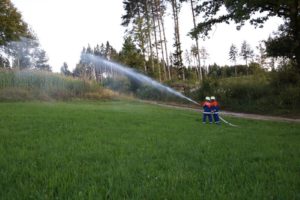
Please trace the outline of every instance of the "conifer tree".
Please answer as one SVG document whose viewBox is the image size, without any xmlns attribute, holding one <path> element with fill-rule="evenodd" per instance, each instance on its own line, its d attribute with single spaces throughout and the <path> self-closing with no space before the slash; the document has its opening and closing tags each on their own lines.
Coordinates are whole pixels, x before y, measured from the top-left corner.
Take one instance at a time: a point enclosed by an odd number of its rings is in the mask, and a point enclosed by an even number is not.
<svg viewBox="0 0 300 200">
<path fill-rule="evenodd" d="M 238 50 L 236 46 L 233 44 L 230 46 L 229 55 L 229 60 L 233 62 L 235 66 L 235 76 L 237 76 L 237 68 L 236 63 L 238 54 Z"/>
<path fill-rule="evenodd" d="M 245 60 L 246 64 L 247 67 L 248 65 L 248 60 L 253 57 L 254 54 L 253 51 L 250 46 L 246 41 L 243 41 L 242 45 L 241 46 L 240 56 Z"/>
<path fill-rule="evenodd" d="M 129 67 L 134 68 L 141 71 L 142 70 L 143 70 L 142 64 L 143 62 L 143 57 L 140 53 L 140 52 L 135 45 L 131 37 L 128 37 L 124 39 L 124 41 L 122 49 L 120 53 L 120 60 L 121 62 Z"/>
<path fill-rule="evenodd" d="M 44 49 L 39 49 L 36 53 L 36 55 L 35 68 L 45 71 L 51 71 L 51 68 L 49 64 L 48 65 L 48 60 L 49 60 L 46 54 L 46 51 L 42 50 Z"/>
<path fill-rule="evenodd" d="M 258 55 L 256 57 L 256 61 L 260 64 L 261 68 L 265 68 L 265 67 L 267 63 L 267 54 L 265 46 L 263 42 L 260 42 L 258 46 L 256 48 L 258 51 Z"/>
<path fill-rule="evenodd" d="M 179 28 L 180 28 L 179 24 L 179 20 L 180 4 L 178 1 L 179 0 L 169 0 L 171 4 L 172 8 L 172 12 L 174 24 L 174 36 L 175 40 L 174 45 L 175 51 L 173 54 L 174 63 L 173 63 L 175 67 L 177 67 L 178 70 L 181 71 L 181 77 L 184 81 L 185 79 L 185 72 L 183 64 L 182 53 L 181 46 L 180 33 Z"/>
<path fill-rule="evenodd" d="M 65 62 L 64 62 L 60 70 L 63 75 L 67 76 L 71 76 L 72 74 L 70 70 L 69 72 L 68 66 L 69 65 Z"/>
</svg>

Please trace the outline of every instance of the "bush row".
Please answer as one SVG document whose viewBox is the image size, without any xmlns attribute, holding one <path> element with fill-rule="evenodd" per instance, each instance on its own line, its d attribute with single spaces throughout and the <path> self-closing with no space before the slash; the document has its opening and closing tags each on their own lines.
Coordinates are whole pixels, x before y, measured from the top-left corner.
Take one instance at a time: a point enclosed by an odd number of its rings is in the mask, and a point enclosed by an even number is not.
<svg viewBox="0 0 300 200">
<path fill-rule="evenodd" d="M 42 71 L 36 70 L 24 70 L 20 71 L 8 70 L 0 70 L 0 101 L 23 100 L 33 100 L 31 99 L 46 100 L 54 99 L 61 100 L 65 100 L 73 98 L 107 98 L 110 96 L 114 96 L 114 94 L 109 91 L 104 89 L 94 82 L 83 80 L 78 79 L 71 77 L 67 77 L 62 75 L 49 72 Z"/>
<path fill-rule="evenodd" d="M 152 83 L 147 83 L 136 80 L 135 79 L 124 76 L 119 76 L 121 77 L 110 78 L 106 79 L 103 83 L 104 86 L 109 88 L 114 91 L 118 91 L 118 92 L 133 96 L 140 99 L 147 100 L 161 101 L 168 102 L 175 102 L 186 103 L 186 100 L 183 99 L 160 87 L 157 87 L 150 84 Z"/>
<path fill-rule="evenodd" d="M 234 77 L 222 79 L 208 78 L 205 79 L 202 86 L 191 95 L 196 99 L 200 101 L 204 99 L 207 96 L 213 95 L 217 97 L 223 109 L 252 113 L 269 114 L 294 115 L 299 115 L 300 111 L 300 78 L 298 74 L 291 70 L 284 70 L 282 71 L 256 74 L 244 77 Z"/>
</svg>

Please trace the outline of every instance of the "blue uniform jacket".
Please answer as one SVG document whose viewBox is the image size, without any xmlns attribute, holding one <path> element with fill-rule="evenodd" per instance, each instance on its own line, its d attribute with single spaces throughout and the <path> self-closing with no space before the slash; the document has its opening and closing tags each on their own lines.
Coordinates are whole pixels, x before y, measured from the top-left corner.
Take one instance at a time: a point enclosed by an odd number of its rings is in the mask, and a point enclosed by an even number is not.
<svg viewBox="0 0 300 200">
<path fill-rule="evenodd" d="M 212 101 L 211 104 L 211 110 L 214 112 L 218 112 L 220 108 L 218 102 L 216 101 Z"/>
<path fill-rule="evenodd" d="M 211 106 L 210 102 L 206 101 L 203 103 L 203 108 L 204 112 L 211 112 Z"/>
</svg>

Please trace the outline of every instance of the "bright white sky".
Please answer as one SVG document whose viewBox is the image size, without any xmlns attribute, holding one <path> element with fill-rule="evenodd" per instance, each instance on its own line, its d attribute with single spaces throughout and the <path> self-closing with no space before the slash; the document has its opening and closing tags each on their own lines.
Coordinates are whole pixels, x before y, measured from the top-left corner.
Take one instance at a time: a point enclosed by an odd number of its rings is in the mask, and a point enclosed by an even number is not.
<svg viewBox="0 0 300 200">
<path fill-rule="evenodd" d="M 125 28 L 121 26 L 121 16 L 124 14 L 122 0 L 11 0 L 22 14 L 24 19 L 31 27 L 37 35 L 43 48 L 47 53 L 49 57 L 49 62 L 52 67 L 53 71 L 59 72 L 63 62 L 67 62 L 70 69 L 74 68 L 80 57 L 80 53 L 83 47 L 89 44 L 93 47 L 97 44 L 106 43 L 108 40 L 112 46 L 119 51 L 122 47 Z M 206 64 L 216 63 L 220 65 L 229 64 L 228 55 L 229 49 L 231 44 L 235 44 L 239 49 L 243 40 L 246 40 L 254 50 L 260 40 L 267 39 L 274 30 L 275 32 L 282 21 L 278 19 L 273 19 L 266 23 L 264 29 L 254 29 L 254 27 L 249 25 L 244 26 L 241 31 L 236 31 L 235 26 L 225 25 L 219 25 L 212 30 L 211 38 L 204 41 L 200 40 L 200 47 L 204 46 L 209 54 L 209 58 L 206 62 Z M 190 7 L 187 5 L 182 8 L 180 15 L 180 27 L 183 50 L 190 49 L 193 41 L 187 35 L 193 26 Z M 173 38 L 173 24 L 170 13 L 166 21 L 167 37 L 169 50 L 172 50 Z M 244 63 L 241 59 L 238 63 Z"/>
</svg>

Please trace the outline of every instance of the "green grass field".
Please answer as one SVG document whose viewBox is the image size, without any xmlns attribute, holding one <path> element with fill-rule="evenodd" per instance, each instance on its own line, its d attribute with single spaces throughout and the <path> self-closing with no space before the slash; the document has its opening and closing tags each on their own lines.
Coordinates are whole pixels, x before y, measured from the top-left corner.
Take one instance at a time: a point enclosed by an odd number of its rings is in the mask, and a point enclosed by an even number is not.
<svg viewBox="0 0 300 200">
<path fill-rule="evenodd" d="M 225 118 L 231 122 L 239 125 L 239 128 L 229 127 L 224 124 L 220 126 L 214 125 L 203 125 L 200 121 L 201 115 L 197 112 L 177 110 L 134 102 L 115 101 L 113 102 L 85 102 L 51 103 L 32 102 L 28 103 L 0 103 L 0 199 L 163 199 L 296 199 L 300 199 L 300 124 L 248 120 L 233 118 Z"/>
</svg>

